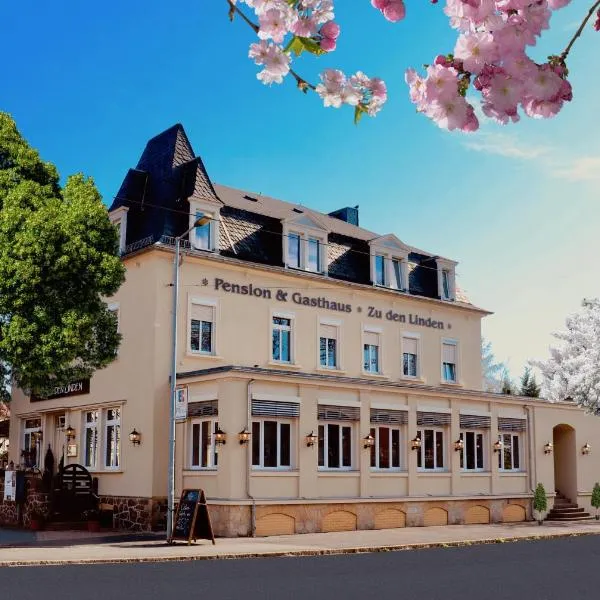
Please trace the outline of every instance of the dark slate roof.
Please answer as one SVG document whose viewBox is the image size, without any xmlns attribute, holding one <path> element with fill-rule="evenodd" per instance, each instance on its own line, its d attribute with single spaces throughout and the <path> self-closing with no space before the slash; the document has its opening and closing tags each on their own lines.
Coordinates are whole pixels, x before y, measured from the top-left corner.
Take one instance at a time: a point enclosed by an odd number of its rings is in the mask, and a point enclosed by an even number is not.
<svg viewBox="0 0 600 600">
<path fill-rule="evenodd" d="M 234 256 L 226 234 L 230 235 L 237 251 L 236 258 L 274 266 L 283 266 L 283 221 L 306 216 L 328 232 L 329 277 L 364 284 L 370 284 L 370 242 L 382 236 L 358 226 L 306 207 L 258 194 L 212 183 L 200 157 L 196 157 L 182 125 L 177 124 L 149 140 L 136 167 L 128 171 L 110 210 L 128 206 L 126 244 L 139 243 L 146 245 L 160 241 L 163 236 L 178 236 L 189 227 L 190 200 L 213 201 L 220 211 L 220 254 L 227 256 Z M 437 268 L 436 257 L 409 245 L 411 269 L 409 276 L 409 293 L 438 299 Z"/>
</svg>

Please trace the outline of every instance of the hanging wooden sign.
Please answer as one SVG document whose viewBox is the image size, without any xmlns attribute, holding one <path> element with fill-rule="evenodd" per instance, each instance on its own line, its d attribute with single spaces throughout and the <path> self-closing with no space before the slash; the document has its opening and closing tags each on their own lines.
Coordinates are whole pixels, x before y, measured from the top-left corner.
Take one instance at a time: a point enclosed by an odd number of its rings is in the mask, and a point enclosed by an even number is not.
<svg viewBox="0 0 600 600">
<path fill-rule="evenodd" d="M 203 539 L 211 540 L 214 545 L 215 540 L 211 523 L 204 491 L 199 489 L 188 489 L 182 491 L 181 497 L 175 515 L 173 529 L 169 542 L 180 540 L 187 541 L 190 545 L 192 540 Z"/>
</svg>

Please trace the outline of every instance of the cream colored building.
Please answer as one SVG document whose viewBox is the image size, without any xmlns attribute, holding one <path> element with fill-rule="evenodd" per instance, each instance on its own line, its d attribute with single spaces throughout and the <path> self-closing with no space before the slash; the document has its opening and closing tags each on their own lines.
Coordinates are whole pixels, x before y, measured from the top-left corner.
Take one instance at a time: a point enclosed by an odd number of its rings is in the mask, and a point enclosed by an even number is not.
<svg viewBox="0 0 600 600">
<path fill-rule="evenodd" d="M 127 280 L 109 304 L 118 314 L 123 341 L 116 361 L 87 382 L 76 382 L 49 399 L 33 400 L 16 391 L 13 398 L 10 449 L 14 463 L 23 462 L 19 450 L 36 448 L 27 458 L 39 462 L 48 446 L 67 463 L 81 463 L 98 479 L 103 505 L 114 507 L 117 526 L 142 529 L 163 524 L 167 481 L 172 294 L 173 236 L 184 231 L 201 212 L 212 220 L 191 232 L 180 270 L 178 385 L 187 404 L 187 417 L 178 421 L 176 435 L 176 489 L 201 488 L 208 494 L 215 533 L 228 536 L 524 520 L 531 517 L 532 489 L 541 481 L 552 498 L 556 490 L 588 510 L 593 483 L 600 478 L 594 443 L 600 432 L 600 421 L 567 402 L 553 405 L 543 400 L 483 392 L 480 353 L 481 321 L 488 313 L 463 299 L 455 283 L 455 262 L 406 245 L 394 235 L 378 235 L 358 227 L 358 209 L 347 208 L 330 215 L 211 183 L 200 159 L 196 158 L 180 125 L 150 140 L 136 168 L 129 171 L 110 211 L 119 228 Z M 141 445 L 132 444 L 128 436 L 133 429 L 141 434 Z M 66 427 L 74 428 L 74 439 L 65 439 Z"/>
</svg>

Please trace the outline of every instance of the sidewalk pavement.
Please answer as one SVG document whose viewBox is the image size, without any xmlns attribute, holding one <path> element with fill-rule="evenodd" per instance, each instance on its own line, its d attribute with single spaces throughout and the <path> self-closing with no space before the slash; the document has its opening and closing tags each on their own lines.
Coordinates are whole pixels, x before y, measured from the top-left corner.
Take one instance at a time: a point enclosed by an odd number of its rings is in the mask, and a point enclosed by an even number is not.
<svg viewBox="0 0 600 600">
<path fill-rule="evenodd" d="M 19 545 L 0 547 L 0 566 L 13 566 L 167 561 L 262 557 L 275 556 L 301 556 L 405 550 L 423 548 L 456 546 L 486 543 L 497 543 L 559 537 L 600 534 L 600 521 L 588 521 L 579 523 L 549 523 L 539 526 L 534 522 L 510 524 L 442 526 L 295 535 L 258 538 L 218 538 L 215 546 L 209 541 L 201 540 L 188 546 L 184 541 L 169 546 L 158 534 L 132 535 L 78 532 L 37 532 L 35 542 L 24 541 Z M 0 533 L 0 545 L 3 539 L 3 529 Z M 53 545 L 49 553 L 48 545 Z"/>
</svg>

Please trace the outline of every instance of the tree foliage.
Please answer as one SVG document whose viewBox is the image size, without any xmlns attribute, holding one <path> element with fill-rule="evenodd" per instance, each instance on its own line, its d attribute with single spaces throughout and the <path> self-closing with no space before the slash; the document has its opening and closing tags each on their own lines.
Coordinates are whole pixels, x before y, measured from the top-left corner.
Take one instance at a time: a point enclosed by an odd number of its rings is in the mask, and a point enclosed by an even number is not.
<svg viewBox="0 0 600 600">
<path fill-rule="evenodd" d="M 541 522 L 543 513 L 547 511 L 547 498 L 545 489 L 542 483 L 538 483 L 536 487 L 533 502 L 533 508 L 538 514 L 539 520 Z"/>
<path fill-rule="evenodd" d="M 492 348 L 491 342 L 482 337 L 481 342 L 481 357 L 483 384 L 484 391 L 493 392 L 502 392 L 502 374 L 506 368 L 503 362 L 497 363 Z"/>
<path fill-rule="evenodd" d="M 596 482 L 593 489 L 592 493 L 591 502 L 591 506 L 595 508 L 596 510 L 600 509 L 600 483 Z"/>
<path fill-rule="evenodd" d="M 523 396 L 532 397 L 536 398 L 540 396 L 541 389 L 536 380 L 535 374 L 530 373 L 532 368 L 526 367 L 523 376 L 521 377 L 520 394 Z"/>
<path fill-rule="evenodd" d="M 70 177 L 62 188 L 55 165 L 41 160 L 37 151 L 30 147 L 20 134 L 13 119 L 7 113 L 0 113 L 0 384 L 8 380 L 30 392 L 43 394 L 54 386 L 89 375 L 113 361 L 120 340 L 115 317 L 102 299 L 115 294 L 124 279 L 124 269 L 119 258 L 117 232 L 110 222 L 104 205 L 92 179 L 79 174 Z M 0 385 L 0 393 L 6 396 L 6 386 Z"/>
<path fill-rule="evenodd" d="M 583 300 L 581 311 L 566 318 L 566 330 L 552 334 L 561 344 L 550 348 L 550 358 L 546 361 L 534 361 L 533 365 L 539 367 L 542 373 L 542 394 L 551 401 L 562 401 L 569 398 L 593 414 L 600 415 L 600 300 Z"/>
</svg>

